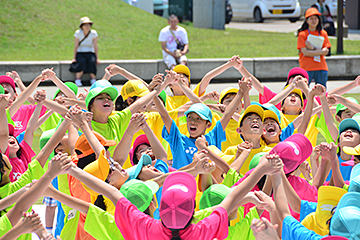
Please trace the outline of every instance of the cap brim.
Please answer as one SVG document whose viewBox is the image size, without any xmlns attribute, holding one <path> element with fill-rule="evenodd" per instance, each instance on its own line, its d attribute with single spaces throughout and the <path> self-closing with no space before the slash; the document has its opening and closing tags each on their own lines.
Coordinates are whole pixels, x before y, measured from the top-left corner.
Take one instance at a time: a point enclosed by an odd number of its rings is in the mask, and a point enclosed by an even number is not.
<svg viewBox="0 0 360 240">
<path fill-rule="evenodd" d="M 102 156 L 101 156 L 96 160 L 87 165 L 83 170 L 100 179 L 104 181 L 107 177 L 110 169 L 109 164 L 104 156 L 105 152 L 106 151 L 102 150 Z"/>
<path fill-rule="evenodd" d="M 118 96 L 118 90 L 113 86 L 108 86 L 110 87 L 101 88 L 103 87 L 98 87 L 91 90 L 88 94 L 89 98 L 85 99 L 87 108 L 89 103 L 93 98 L 94 98 L 100 94 L 103 93 L 108 93 L 112 101 L 116 100 L 116 99 Z"/>
<path fill-rule="evenodd" d="M 351 160 L 343 162 L 342 161 L 341 166 L 354 166 L 354 160 Z"/>
<path fill-rule="evenodd" d="M 344 146 L 343 149 L 344 152 L 349 155 L 360 155 L 360 153 L 357 152 L 355 148 L 351 147 L 348 147 Z"/>
<path fill-rule="evenodd" d="M 117 142 L 114 140 L 106 140 L 105 144 L 102 146 L 113 146 L 117 145 Z"/>
<path fill-rule="evenodd" d="M 211 122 L 212 122 L 212 119 L 210 119 L 206 116 L 196 109 L 194 110 L 189 110 L 184 113 L 186 117 L 189 113 L 192 113 L 193 112 L 199 115 L 203 120 L 207 120 Z"/>
<path fill-rule="evenodd" d="M 264 113 L 264 120 L 267 118 L 271 118 L 273 119 L 280 125 L 279 119 L 275 112 L 274 112 L 271 110 L 265 110 Z"/>
<path fill-rule="evenodd" d="M 332 186 L 322 186 L 319 188 L 318 195 L 318 202 L 324 201 L 327 200 L 333 200 L 337 202 L 340 200 L 343 195 L 347 193 L 347 191 L 341 188 L 336 187 Z"/>
<path fill-rule="evenodd" d="M 350 182 L 356 177 L 360 175 L 360 164 L 358 164 L 354 166 L 351 172 L 350 177 Z"/>
<path fill-rule="evenodd" d="M 247 115 L 249 113 L 254 113 L 258 115 L 258 117 L 259 115 L 261 119 L 263 122 L 264 116 L 264 111 L 262 107 L 258 105 L 254 105 L 256 104 L 252 105 L 251 105 L 246 108 L 244 112 L 241 116 L 239 120 L 239 125 L 242 121 L 243 117 Z"/>
<path fill-rule="evenodd" d="M 231 93 L 238 94 L 236 93 L 240 90 L 239 89 L 233 88 L 229 88 L 231 87 L 224 89 L 221 93 L 219 99 L 219 103 L 221 103 L 221 102 L 226 95 Z"/>
<path fill-rule="evenodd" d="M 344 131 L 348 129 L 354 129 L 358 131 L 360 134 L 360 129 L 359 124 L 353 119 L 349 118 L 344 120 L 339 124 L 339 135 Z"/>
<path fill-rule="evenodd" d="M 196 187 L 196 182 L 194 177 L 188 173 L 186 172 L 175 172 L 171 174 L 165 179 L 163 186 L 163 194 L 169 188 L 174 185 L 183 185 L 187 187 L 192 193 L 193 194 L 193 198 L 195 199 L 197 190 Z"/>
</svg>

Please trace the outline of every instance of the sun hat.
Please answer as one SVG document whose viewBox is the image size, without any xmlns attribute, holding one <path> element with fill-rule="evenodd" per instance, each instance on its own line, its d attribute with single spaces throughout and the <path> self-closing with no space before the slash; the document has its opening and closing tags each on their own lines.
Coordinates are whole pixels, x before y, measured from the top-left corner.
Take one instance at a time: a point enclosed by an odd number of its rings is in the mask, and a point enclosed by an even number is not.
<svg viewBox="0 0 360 240">
<path fill-rule="evenodd" d="M 340 199 L 339 203 L 335 212 L 331 220 L 330 227 L 330 234 L 333 235 L 346 237 L 351 240 L 360 239 L 360 193 L 356 192 L 348 192 Z"/>
<path fill-rule="evenodd" d="M 128 180 L 135 179 L 137 178 L 141 171 L 143 166 L 146 166 L 151 164 L 152 162 L 152 160 L 150 156 L 146 154 L 143 154 L 140 159 L 138 163 L 132 167 L 131 167 L 126 170 L 129 174 L 129 176 Z"/>
<path fill-rule="evenodd" d="M 200 116 L 203 120 L 207 120 L 211 122 L 212 122 L 212 113 L 209 107 L 202 103 L 194 103 L 196 104 L 192 104 L 190 107 L 184 114 L 187 116 L 189 113 L 194 112 Z"/>
<path fill-rule="evenodd" d="M 135 165 L 134 160 L 135 155 L 135 151 L 136 151 L 138 146 L 142 144 L 146 144 L 150 146 L 150 142 L 148 140 L 147 136 L 144 134 L 140 135 L 135 139 L 135 140 L 132 147 L 131 148 L 129 152 L 129 155 L 131 163 L 133 166 Z"/>
<path fill-rule="evenodd" d="M 83 24 L 88 23 L 91 25 L 94 23 L 88 18 L 90 17 L 84 16 L 86 17 L 82 17 L 80 20 L 80 24 L 79 27 L 81 28 Z"/>
<path fill-rule="evenodd" d="M 239 120 L 239 126 L 241 125 L 243 118 L 244 117 L 249 113 L 254 113 L 258 115 L 261 119 L 263 122 L 264 118 L 264 111 L 262 107 L 257 104 L 252 104 L 250 105 L 246 108 L 244 112 L 241 116 Z"/>
<path fill-rule="evenodd" d="M 347 118 L 349 119 L 344 119 L 344 120 L 340 122 L 339 127 L 339 135 L 343 132 L 347 130 L 348 129 L 354 129 L 358 131 L 360 134 L 360 127 L 358 123 L 353 119 L 351 118 Z"/>
<path fill-rule="evenodd" d="M 110 167 L 109 164 L 108 160 L 104 157 L 99 157 L 99 158 L 85 166 L 83 169 L 84 171 L 89 173 L 94 176 L 104 181 L 105 181 L 109 174 Z M 105 155 L 105 152 L 103 149 L 104 152 L 102 152 L 103 156 Z"/>
<path fill-rule="evenodd" d="M 174 229 L 181 229 L 185 227 L 191 219 L 194 212 L 195 205 L 196 187 L 196 183 L 194 177 L 188 173 L 184 172 L 174 172 L 168 176 L 165 180 L 163 185 L 162 196 L 160 204 L 160 217 L 163 223 L 167 228 Z"/>
<path fill-rule="evenodd" d="M 346 154 L 351 155 L 360 155 L 360 144 L 354 147 L 343 147 L 343 150 Z"/>
<path fill-rule="evenodd" d="M 249 164 L 249 170 L 250 170 L 254 168 L 258 165 L 260 160 L 263 156 L 267 154 L 266 152 L 262 152 L 255 154 L 251 160 Z"/>
<path fill-rule="evenodd" d="M 14 80 L 10 77 L 6 75 L 0 75 L 0 84 L 5 83 L 7 83 L 11 85 L 11 86 L 14 90 L 16 93 L 16 88 Z"/>
<path fill-rule="evenodd" d="M 112 101 L 114 101 L 118 96 L 118 91 L 116 87 L 106 80 L 100 80 L 96 83 L 101 82 L 95 86 L 98 86 L 91 89 L 90 87 L 90 90 L 85 100 L 86 106 L 88 109 L 90 101 L 97 96 L 102 93 L 106 93 L 110 96 Z"/>
<path fill-rule="evenodd" d="M 305 13 L 305 17 L 306 19 L 311 16 L 316 15 L 321 16 L 321 13 L 318 11 L 319 10 L 313 7 L 310 7 L 312 8 L 307 9 Z"/>
<path fill-rule="evenodd" d="M 137 207 L 139 211 L 144 212 L 149 206 L 153 198 L 153 195 L 158 191 L 159 187 L 159 185 L 155 182 L 151 180 L 143 182 L 143 181 L 137 179 L 133 179 L 121 185 L 120 191 L 131 203 Z"/>
<path fill-rule="evenodd" d="M 190 76 L 190 71 L 188 67 L 184 65 L 180 64 L 176 66 L 175 66 L 173 70 L 174 72 L 178 73 L 182 73 L 188 77 L 189 83 L 189 84 L 191 83 L 190 78 L 191 74 Z"/>
<path fill-rule="evenodd" d="M 291 77 L 295 76 L 300 75 L 307 79 L 308 80 L 309 80 L 309 76 L 307 72 L 307 71 L 300 67 L 295 67 L 291 69 L 288 73 L 287 79 L 287 83 L 288 83 Z"/>
<path fill-rule="evenodd" d="M 77 150 L 81 151 L 81 154 L 76 157 L 81 158 L 82 158 L 91 154 L 95 152 L 94 151 L 91 147 L 86 137 L 85 138 L 85 134 L 82 134 L 77 140 L 75 144 L 75 150 Z M 109 140 L 105 139 L 102 135 L 94 131 L 92 131 L 92 132 L 99 141 L 100 141 L 101 145 L 106 146 L 114 146 L 117 144 L 115 140 Z"/>
<path fill-rule="evenodd" d="M 121 93 L 120 93 L 124 100 L 128 99 L 130 97 L 135 97 L 133 96 L 142 97 L 146 95 L 146 94 L 150 93 L 148 89 L 141 80 L 129 80 L 122 86 L 121 91 Z"/>
<path fill-rule="evenodd" d="M 232 93 L 237 94 L 237 93 L 239 90 L 240 89 L 229 87 L 227 88 L 226 88 L 223 90 L 222 91 L 220 94 L 219 101 L 219 103 L 222 103 L 223 98 L 228 94 Z"/>
<path fill-rule="evenodd" d="M 293 135 L 292 135 L 285 140 L 279 143 L 271 150 L 269 154 L 276 154 L 280 157 L 284 164 L 284 170 L 285 174 L 292 172 L 303 162 L 311 155 L 313 149 L 311 143 L 308 138 L 302 134 L 298 133 Z"/>
<path fill-rule="evenodd" d="M 64 84 L 68 87 L 73 91 L 76 96 L 78 92 L 78 86 L 72 82 L 65 82 Z M 53 99 L 55 99 L 57 95 L 61 90 L 59 89 L 58 88 L 55 92 Z"/>
<path fill-rule="evenodd" d="M 212 207 L 221 203 L 224 199 L 232 190 L 232 189 L 222 184 L 213 184 L 204 191 L 200 199 L 199 205 L 199 209 L 201 210 L 207 208 Z"/>
<path fill-rule="evenodd" d="M 348 109 L 349 108 L 345 106 L 339 103 L 339 104 L 336 105 L 336 113 L 334 114 L 338 114 L 339 111 Z M 346 99 L 354 103 L 359 104 L 358 100 L 352 97 L 347 97 Z"/>
<path fill-rule="evenodd" d="M 342 196 L 347 193 L 347 191 L 341 188 L 336 187 L 332 186 L 321 186 L 318 190 L 318 203 L 315 211 L 315 215 L 317 220 L 317 224 L 319 224 L 322 229 L 327 229 L 327 221 L 332 217 L 332 213 L 331 212 L 334 207 L 337 206 Z"/>
</svg>

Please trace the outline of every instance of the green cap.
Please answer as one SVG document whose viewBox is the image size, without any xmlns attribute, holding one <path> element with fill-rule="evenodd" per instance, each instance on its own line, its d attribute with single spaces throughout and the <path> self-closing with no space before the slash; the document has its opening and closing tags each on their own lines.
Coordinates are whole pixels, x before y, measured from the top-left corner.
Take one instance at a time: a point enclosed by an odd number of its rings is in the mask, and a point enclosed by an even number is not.
<svg viewBox="0 0 360 240">
<path fill-rule="evenodd" d="M 76 96 L 78 92 L 78 86 L 72 82 L 65 82 L 64 84 L 72 90 L 75 94 Z M 57 95 L 61 90 L 59 89 L 58 88 L 55 92 L 55 93 L 53 98 L 54 100 Z"/>
<path fill-rule="evenodd" d="M 0 94 L 4 94 L 5 92 L 5 91 L 2 85 L 0 85 Z"/>
<path fill-rule="evenodd" d="M 232 189 L 222 184 L 213 184 L 208 188 L 204 191 L 200 199 L 199 209 L 203 209 L 211 207 L 220 204 L 224 199 L 232 190 Z"/>
<path fill-rule="evenodd" d="M 149 206 L 153 198 L 153 195 L 158 191 L 159 187 L 159 185 L 155 182 L 150 180 L 144 182 L 138 179 L 134 179 L 129 181 L 122 185 L 120 191 L 131 203 L 137 207 L 139 211 L 144 212 Z"/>
<path fill-rule="evenodd" d="M 341 104 L 337 104 L 336 109 L 336 115 L 339 111 L 343 110 L 346 110 L 347 108 L 347 107 Z M 351 97 L 347 97 L 346 99 L 354 103 L 359 104 L 358 101 L 359 100 L 354 99 L 356 98 Z"/>
<path fill-rule="evenodd" d="M 359 126 L 360 124 L 360 113 L 357 113 L 353 115 L 352 119 L 354 119 L 357 123 L 358 121 Z"/>
<path fill-rule="evenodd" d="M 254 168 L 258 165 L 260 160 L 262 157 L 262 156 L 266 154 L 265 152 L 261 152 L 256 154 L 255 154 L 251 160 L 249 164 L 249 170 L 253 169 Z"/>
<path fill-rule="evenodd" d="M 165 106 L 166 108 L 166 100 L 167 96 L 165 91 L 163 89 L 163 92 L 162 90 L 158 96 L 163 100 Z"/>
<path fill-rule="evenodd" d="M 88 109 L 88 106 L 91 100 L 97 96 L 102 93 L 106 93 L 110 96 L 112 101 L 114 101 L 118 96 L 118 92 L 117 88 L 111 85 L 112 86 L 102 87 L 98 87 L 91 90 L 89 92 L 85 100 L 86 106 Z"/>
</svg>

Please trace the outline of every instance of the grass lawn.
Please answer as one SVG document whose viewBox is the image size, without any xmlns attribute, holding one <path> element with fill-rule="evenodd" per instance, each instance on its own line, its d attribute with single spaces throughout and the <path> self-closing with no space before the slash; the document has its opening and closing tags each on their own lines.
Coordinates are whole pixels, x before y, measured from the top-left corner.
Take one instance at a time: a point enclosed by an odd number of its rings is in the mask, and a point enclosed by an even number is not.
<svg viewBox="0 0 360 240">
<path fill-rule="evenodd" d="M 167 25 L 167 20 L 129 5 L 120 0 L 106 0 L 102 1 L 88 0 L 66 0 L 58 1 L 36 0 L 13 0 L 9 1 L 0 1 L 1 12 L 0 17 L 0 61 L 43 60 L 71 60 L 73 56 L 74 39 L 73 35 L 79 24 L 79 19 L 83 16 L 88 16 L 94 21 L 93 28 L 99 33 L 99 58 L 103 60 L 108 59 L 162 59 L 160 43 L 157 41 L 160 29 Z M 245 30 L 230 29 L 222 30 L 200 29 L 192 27 L 192 23 L 186 23 L 182 25 L 188 30 L 190 46 L 189 58 L 228 58 L 237 53 L 242 57 L 278 57 L 297 56 L 296 44 L 297 40 L 292 33 L 273 33 Z M 360 54 L 360 41 L 354 41 L 344 40 L 344 54 L 351 55 Z M 330 40 L 333 46 L 332 53 L 336 53 L 336 40 Z"/>
</svg>

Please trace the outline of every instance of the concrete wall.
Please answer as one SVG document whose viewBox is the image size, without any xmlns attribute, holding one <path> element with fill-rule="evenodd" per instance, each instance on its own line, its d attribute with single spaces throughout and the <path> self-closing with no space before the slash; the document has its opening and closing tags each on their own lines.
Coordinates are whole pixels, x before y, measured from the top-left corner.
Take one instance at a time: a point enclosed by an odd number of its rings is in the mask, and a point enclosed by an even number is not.
<svg viewBox="0 0 360 240">
<path fill-rule="evenodd" d="M 19 73 L 24 82 L 30 82 L 45 68 L 53 67 L 59 78 L 65 81 L 74 80 L 75 74 L 68 71 L 71 61 L 38 61 L 24 62 L 20 61 L 18 62 L 0 62 L 0 75 L 4 74 L 8 71 L 15 70 Z M 286 58 L 243 58 L 244 65 L 248 71 L 252 73 L 258 78 L 262 80 L 282 80 L 286 77 L 289 70 L 294 67 L 298 66 L 298 57 L 288 57 Z M 105 67 L 112 63 L 116 64 L 139 76 L 145 80 L 150 80 L 157 72 L 165 73 L 166 67 L 162 60 L 103 60 L 98 67 L 97 79 L 99 79 L 103 76 Z M 327 58 L 327 62 L 329 69 L 329 78 L 338 79 L 349 79 L 354 78 L 360 74 L 360 54 L 353 56 L 332 56 Z M 189 59 L 189 67 L 191 70 L 191 78 L 192 82 L 197 82 L 209 71 L 225 63 L 229 59 L 223 58 L 218 59 Z M 235 80 L 241 77 L 237 70 L 230 68 L 213 80 L 216 81 L 217 79 L 228 80 Z M 118 75 L 112 78 L 112 80 L 126 80 L 122 76 Z M 88 80 L 90 75 L 86 74 L 83 79 Z"/>
</svg>

